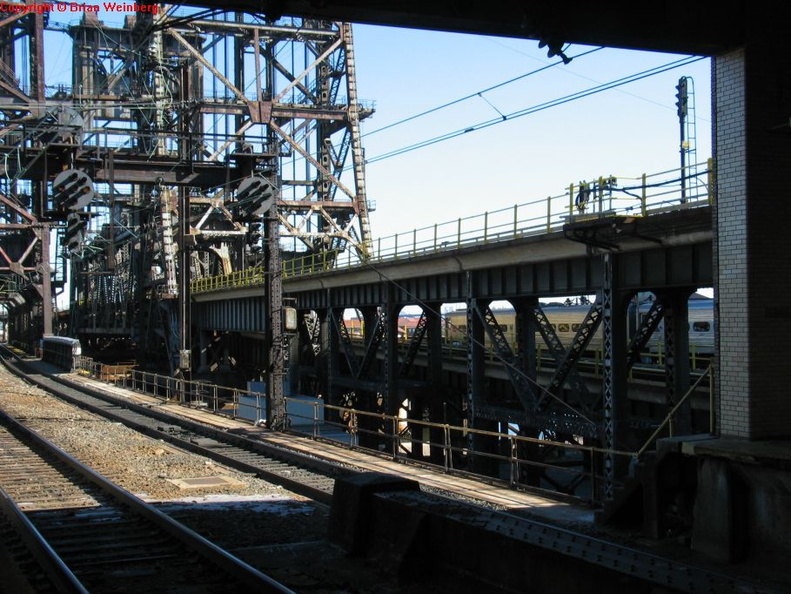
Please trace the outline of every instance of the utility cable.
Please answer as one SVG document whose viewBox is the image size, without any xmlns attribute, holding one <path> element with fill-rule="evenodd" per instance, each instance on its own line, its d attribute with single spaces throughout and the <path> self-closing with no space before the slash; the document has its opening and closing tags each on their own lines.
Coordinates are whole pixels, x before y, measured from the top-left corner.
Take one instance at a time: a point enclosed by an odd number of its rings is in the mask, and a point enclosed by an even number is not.
<svg viewBox="0 0 791 594">
<path fill-rule="evenodd" d="M 706 59 L 706 56 L 692 56 L 605 83 L 559 98 L 515 111 L 500 118 L 492 119 L 450 132 L 398 149 L 377 156 L 365 161 L 367 165 L 389 158 L 397 156 L 472 132 L 487 128 L 491 126 L 515 119 L 567 103 L 659 74 Z"/>
<path fill-rule="evenodd" d="M 377 133 L 408 122 L 476 97 L 488 92 L 499 88 L 557 66 L 563 64 L 562 60 L 526 73 L 470 94 L 456 99 L 417 114 L 413 115 L 366 133 L 362 136 L 370 136 Z M 599 47 L 571 57 L 572 59 L 579 58 L 599 51 L 605 49 L 604 47 Z"/>
</svg>

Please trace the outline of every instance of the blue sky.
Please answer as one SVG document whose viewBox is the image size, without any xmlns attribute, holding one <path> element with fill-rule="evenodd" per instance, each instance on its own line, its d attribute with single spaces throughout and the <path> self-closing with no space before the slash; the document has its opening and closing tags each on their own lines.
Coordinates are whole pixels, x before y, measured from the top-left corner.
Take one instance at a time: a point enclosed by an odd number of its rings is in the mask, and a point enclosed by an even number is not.
<svg viewBox="0 0 791 594">
<path fill-rule="evenodd" d="M 680 76 L 693 77 L 695 93 L 698 161 L 710 157 L 710 63 L 707 59 L 610 90 L 495 125 L 393 157 L 376 159 L 393 151 L 509 114 L 679 60 L 679 55 L 574 46 L 565 49 L 568 56 L 584 54 L 567 65 L 559 64 L 478 96 L 479 91 L 560 62 L 538 47 L 537 41 L 357 25 L 354 30 L 359 99 L 375 106 L 376 113 L 363 124 L 368 196 L 377 206 L 370 219 L 374 238 L 564 193 L 569 184 L 610 175 L 632 177 L 679 167 L 679 133 L 675 102 L 676 85 Z M 70 70 L 69 52 L 48 52 L 47 75 Z M 471 94 L 471 98 L 408 123 L 377 131 L 405 118 Z M 101 13 L 104 22 L 121 24 L 122 13 Z M 72 21 L 80 16 L 54 14 L 53 20 Z M 49 33 L 55 41 L 63 34 Z"/>
<path fill-rule="evenodd" d="M 378 237 L 563 193 L 570 183 L 610 175 L 631 177 L 679 168 L 679 124 L 674 101 L 679 76 L 692 76 L 695 93 L 698 161 L 710 157 L 710 61 L 706 59 L 623 86 L 396 156 L 376 161 L 378 156 L 431 138 L 539 104 L 676 61 L 684 56 L 606 48 L 554 67 L 408 123 L 377 132 L 379 128 L 557 62 L 533 41 L 358 25 L 354 29 L 359 99 L 375 103 L 376 113 L 363 123 L 368 195 L 378 206 L 371 216 L 373 236 Z M 571 45 L 565 52 L 571 57 L 595 48 Z"/>
</svg>

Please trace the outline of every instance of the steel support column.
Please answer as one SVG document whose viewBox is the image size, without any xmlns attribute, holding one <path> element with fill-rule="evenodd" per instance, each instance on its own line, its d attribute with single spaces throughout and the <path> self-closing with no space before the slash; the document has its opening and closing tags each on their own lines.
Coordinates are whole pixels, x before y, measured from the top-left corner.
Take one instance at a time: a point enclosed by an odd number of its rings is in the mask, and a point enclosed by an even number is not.
<svg viewBox="0 0 791 594">
<path fill-rule="evenodd" d="M 424 400 L 424 407 L 428 408 L 429 420 L 436 422 L 445 421 L 444 411 L 447 394 L 442 382 L 443 378 L 443 319 L 441 313 L 442 304 L 438 302 L 429 302 L 423 310 L 426 317 L 427 332 L 428 362 L 427 378 L 430 385 L 429 391 Z M 444 435 L 442 429 L 432 427 L 429 431 L 431 445 L 429 457 L 433 463 L 442 463 L 444 451 L 443 446 Z"/>
<path fill-rule="evenodd" d="M 326 402 L 332 405 L 341 405 L 341 394 L 335 384 L 340 372 L 341 342 L 336 327 L 338 319 L 342 318 L 343 309 L 332 307 L 332 292 L 328 290 L 328 308 L 318 312 L 320 323 L 321 354 L 325 357 L 325 371 L 326 375 L 323 387 Z"/>
<path fill-rule="evenodd" d="M 538 305 L 538 297 L 532 296 L 527 298 L 513 299 L 512 303 L 515 311 L 515 324 L 516 355 L 521 364 L 521 370 L 528 379 L 530 398 L 532 402 L 537 402 L 537 377 L 538 357 L 536 335 L 540 330 L 534 313 Z M 521 483 L 532 486 L 540 486 L 542 472 L 538 467 L 531 465 L 520 467 L 520 473 L 517 479 Z M 521 442 L 518 453 L 520 458 L 531 461 L 539 461 L 541 453 L 539 446 L 534 443 Z M 519 435 L 538 439 L 540 431 L 534 427 L 519 426 Z"/>
<path fill-rule="evenodd" d="M 53 334 L 53 303 L 52 280 L 52 272 L 50 264 L 50 224 L 44 223 L 41 228 L 41 233 L 40 238 L 41 242 L 40 275 L 41 282 L 40 289 L 42 304 L 42 331 L 44 335 Z"/>
<path fill-rule="evenodd" d="M 283 383 L 285 366 L 284 345 L 282 278 L 281 274 L 279 236 L 279 226 L 277 210 L 277 204 L 273 202 L 266 216 L 265 222 L 266 230 L 266 254 L 267 270 L 270 280 L 268 290 L 267 301 L 269 328 L 269 359 L 267 367 L 269 374 L 267 381 L 267 390 L 268 410 L 267 423 L 269 428 L 276 430 L 286 428 L 286 408 L 283 389 Z"/>
<path fill-rule="evenodd" d="M 396 415 L 401 405 L 401 397 L 399 393 L 399 339 L 398 328 L 400 306 L 394 304 L 389 300 L 382 307 L 385 334 L 384 382 L 385 389 L 382 395 L 382 407 L 384 412 L 389 415 Z M 392 297 L 392 290 L 388 290 L 388 297 Z"/>
<path fill-rule="evenodd" d="M 613 499 L 615 482 L 624 476 L 627 464 L 625 460 L 620 459 L 610 451 L 625 449 L 628 430 L 629 408 L 627 389 L 627 331 L 628 293 L 617 286 L 618 270 L 618 259 L 615 254 L 607 252 L 602 255 L 603 287 L 601 292 L 603 345 L 603 400 L 604 418 L 603 445 L 608 451 L 604 457 L 604 499 Z"/>
<path fill-rule="evenodd" d="M 467 358 L 468 420 L 471 426 L 476 429 L 491 430 L 495 429 L 497 425 L 494 421 L 477 416 L 477 409 L 486 407 L 486 389 L 485 366 L 486 362 L 485 333 L 484 323 L 477 311 L 479 307 L 486 308 L 490 300 L 477 299 L 474 295 L 474 273 L 467 273 L 468 295 L 466 301 L 467 323 Z M 477 454 L 496 453 L 496 444 L 492 444 L 490 439 L 471 433 L 469 437 L 469 446 L 472 457 L 472 470 L 482 474 L 492 474 L 496 471 L 491 458 Z"/>
<path fill-rule="evenodd" d="M 688 304 L 690 295 L 694 292 L 694 288 L 684 288 L 658 294 L 664 309 L 665 374 L 667 393 L 666 405 L 668 411 L 672 410 L 690 387 L 689 319 Z M 670 435 L 689 435 L 692 431 L 691 404 L 688 398 L 681 406 L 674 417 L 670 422 Z"/>
</svg>

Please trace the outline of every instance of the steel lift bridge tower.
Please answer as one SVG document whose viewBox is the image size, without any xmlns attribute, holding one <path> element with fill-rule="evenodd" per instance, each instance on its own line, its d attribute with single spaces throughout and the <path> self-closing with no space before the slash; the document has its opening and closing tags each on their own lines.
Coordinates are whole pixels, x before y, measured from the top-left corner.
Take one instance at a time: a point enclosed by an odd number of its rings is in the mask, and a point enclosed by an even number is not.
<svg viewBox="0 0 791 594">
<path fill-rule="evenodd" d="M 32 339 L 57 329 L 60 316 L 53 316 L 53 297 L 61 286 L 70 292 L 69 334 L 78 335 L 90 349 L 135 344 L 142 364 L 167 363 L 168 372 L 181 375 L 198 363 L 191 334 L 189 285 L 196 279 L 258 267 L 270 277 L 269 313 L 280 312 L 280 258 L 318 254 L 326 263 L 347 249 L 364 261 L 371 242 L 359 122 L 374 112 L 358 101 L 351 27 L 348 23 L 292 18 L 273 20 L 261 15 L 159 5 L 156 15 L 149 11 L 126 16 L 122 25 L 107 25 L 94 13 L 82 13 L 78 24 L 62 25 L 42 14 L 19 13 L 0 20 L 0 273 L 15 287 L 3 294 L 11 336 Z M 44 37 L 58 34 L 61 47 L 71 44 L 72 86 L 47 84 L 60 74 L 44 71 L 54 60 L 44 55 Z M 272 332 L 247 337 L 250 360 L 266 357 L 278 338 L 279 323 L 272 322 Z M 214 366 L 230 364 L 225 336 L 200 337 L 202 352 L 212 352 Z M 60 252 L 53 257 L 48 244 L 50 228 L 57 232 Z M 68 261 L 70 273 L 66 284 L 59 260 Z"/>
</svg>

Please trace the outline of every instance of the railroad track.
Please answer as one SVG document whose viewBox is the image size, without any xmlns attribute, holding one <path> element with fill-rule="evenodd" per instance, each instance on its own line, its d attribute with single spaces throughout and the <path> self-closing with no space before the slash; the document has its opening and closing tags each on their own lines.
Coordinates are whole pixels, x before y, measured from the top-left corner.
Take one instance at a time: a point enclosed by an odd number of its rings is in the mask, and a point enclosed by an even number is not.
<svg viewBox="0 0 791 594">
<path fill-rule="evenodd" d="M 283 586 L 109 481 L 4 412 L 0 412 L 0 507 L 2 515 L 0 534 L 19 574 L 27 580 L 30 589 L 39 592 L 56 591 L 63 592 L 116 591 L 121 581 L 125 591 L 170 592 L 181 590 L 197 593 L 250 589 L 257 592 L 291 592 Z"/>
<path fill-rule="evenodd" d="M 225 431 L 217 430 L 181 417 L 174 417 L 150 407 L 132 403 L 125 399 L 102 393 L 87 394 L 71 385 L 64 385 L 51 378 L 34 375 L 27 378 L 64 399 L 105 416 L 122 422 L 144 433 L 170 442 L 178 446 L 212 458 L 226 465 L 255 474 L 322 502 L 330 502 L 335 477 L 361 470 L 339 465 Z M 521 515 L 518 509 L 502 515 L 496 507 L 477 501 L 473 493 L 460 497 L 447 493 L 457 501 L 439 497 L 440 503 L 427 505 L 449 506 L 451 510 L 460 504 L 471 516 L 470 524 L 479 525 L 483 521 L 495 531 L 552 551 L 567 550 L 572 557 L 578 542 L 595 548 L 600 552 L 591 559 L 584 548 L 580 556 L 597 565 L 622 571 L 620 560 L 629 558 L 630 573 L 667 587 L 673 584 L 671 591 L 701 591 L 746 592 L 777 592 L 772 587 L 762 588 L 707 568 L 686 565 L 663 559 L 651 553 L 613 542 L 607 542 L 591 536 L 550 526 Z M 666 572 L 661 575 L 657 574 L 656 563 L 666 563 Z M 675 583 L 671 576 L 685 575 L 686 584 Z M 535 534 L 541 534 L 537 541 L 533 538 Z M 420 496 L 432 497 L 426 493 Z"/>
<path fill-rule="evenodd" d="M 15 373 L 64 400 L 89 411 L 125 425 L 146 435 L 208 458 L 239 471 L 253 474 L 266 481 L 278 485 L 323 504 L 330 504 L 335 480 L 339 476 L 350 473 L 356 470 L 329 461 L 309 457 L 297 452 L 218 429 L 104 393 L 69 383 L 62 383 L 51 377 L 32 373 L 21 359 L 6 359 L 7 367 Z"/>
</svg>

